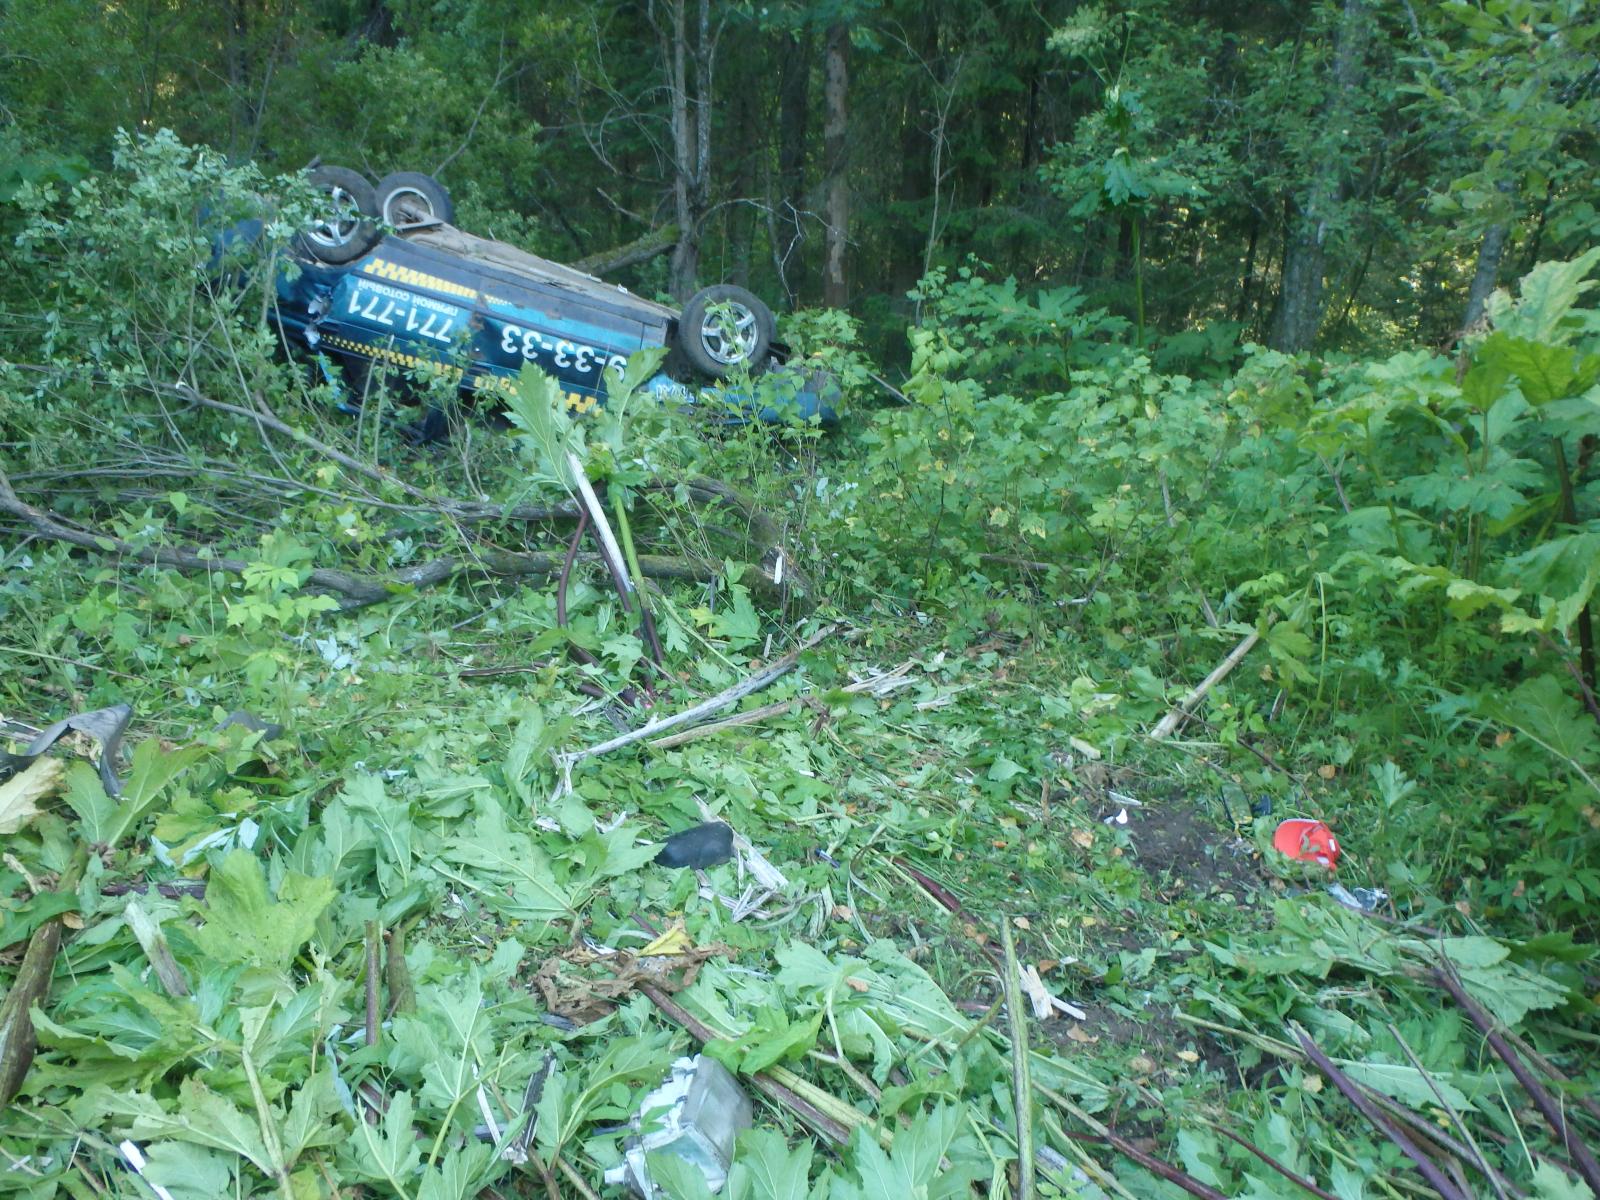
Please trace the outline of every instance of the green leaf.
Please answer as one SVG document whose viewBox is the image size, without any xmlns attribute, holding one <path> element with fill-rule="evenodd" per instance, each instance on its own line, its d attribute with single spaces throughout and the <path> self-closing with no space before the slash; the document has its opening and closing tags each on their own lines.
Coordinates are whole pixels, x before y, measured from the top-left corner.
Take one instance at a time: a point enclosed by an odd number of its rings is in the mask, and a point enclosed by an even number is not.
<svg viewBox="0 0 1600 1200">
<path fill-rule="evenodd" d="M 231 1192 L 232 1170 L 228 1159 L 213 1150 L 192 1143 L 176 1140 L 156 1141 L 143 1149 L 146 1165 L 143 1174 L 151 1184 L 165 1189 L 177 1200 L 216 1200 Z"/>
<path fill-rule="evenodd" d="M 414 1103 L 410 1092 L 401 1090 L 393 1094 L 380 1124 L 375 1126 L 358 1119 L 340 1161 L 359 1178 L 386 1184 L 401 1198 L 410 1198 L 412 1181 L 422 1157 L 414 1124 Z"/>
<path fill-rule="evenodd" d="M 137 1140 L 160 1137 L 172 1138 L 238 1155 L 246 1159 L 269 1178 L 274 1178 L 283 1164 L 275 1161 L 264 1143 L 256 1119 L 248 1116 L 229 1100 L 210 1089 L 195 1076 L 187 1076 L 180 1085 L 178 1106 L 176 1114 L 146 1115 L 135 1118 L 129 1134 Z"/>
<path fill-rule="evenodd" d="M 813 1012 L 809 1018 L 791 1021 L 785 1010 L 775 1006 L 765 1006 L 756 1015 L 755 1021 L 743 1035 L 730 1041 L 718 1040 L 708 1044 L 705 1051 L 731 1069 L 744 1074 L 755 1074 L 777 1063 L 799 1057 L 816 1044 L 823 1016 L 821 1011 Z"/>
<path fill-rule="evenodd" d="M 1015 776 L 1024 772 L 1025 768 L 1002 753 L 993 762 L 986 773 L 986 778 L 993 782 L 1006 782 Z"/>
<path fill-rule="evenodd" d="M 163 750 L 157 738 L 148 738 L 137 746 L 133 753 L 132 768 L 120 801 L 107 795 L 96 771 L 81 761 L 75 761 L 68 769 L 67 803 L 79 817 L 83 835 L 93 845 L 116 845 L 160 799 L 165 790 L 185 768 L 210 752 L 203 747 L 188 747 L 177 750 Z"/>
<path fill-rule="evenodd" d="M 1412 1065 L 1356 1061 L 1340 1063 L 1341 1070 L 1352 1079 L 1369 1086 L 1389 1097 L 1419 1108 L 1438 1107 L 1439 1100 L 1429 1083 L 1430 1079 L 1451 1106 L 1460 1110 L 1472 1107 L 1468 1097 L 1444 1078 L 1442 1073 L 1430 1072 L 1427 1079 Z"/>
<path fill-rule="evenodd" d="M 1487 338 L 1478 352 L 1490 371 L 1514 374 L 1527 403 L 1536 408 L 1582 394 L 1600 377 L 1600 356 L 1582 355 L 1570 347 L 1496 333 Z"/>
<path fill-rule="evenodd" d="M 506 400 L 506 416 L 520 432 L 518 439 L 535 469 L 534 480 L 559 484 L 570 494 L 576 491 L 576 477 L 567 455 L 575 453 L 581 461 L 585 456 L 582 424 L 568 416 L 565 396 L 560 383 L 529 362 L 523 368 Z"/>
<path fill-rule="evenodd" d="M 381 778 L 375 774 L 361 773 L 348 782 L 340 795 L 351 814 L 363 819 L 375 839 L 377 850 L 377 877 L 379 889 L 385 898 L 398 894 L 410 883 L 413 857 L 411 813 L 408 803 L 388 797 Z"/>
<path fill-rule="evenodd" d="M 276 969 L 287 968 L 301 946 L 312 937 L 317 919 L 336 895 L 331 881 L 324 877 L 310 878 L 291 871 L 285 875 L 276 902 L 269 896 L 265 876 L 259 863 L 248 851 L 235 850 L 211 871 L 204 904 L 196 907 L 206 922 L 193 936 L 202 953 L 220 963 L 239 963 Z"/>
<path fill-rule="evenodd" d="M 665 1152 L 656 1152 L 646 1156 L 646 1166 L 654 1186 L 671 1200 L 713 1200 L 714 1195 L 706 1184 L 705 1177 L 697 1167 L 680 1156 Z M 733 1182 L 736 1165 L 729 1175 L 729 1182 L 725 1191 L 728 1200 L 768 1200 L 773 1194 L 757 1188 L 753 1190 L 746 1184 Z"/>
<path fill-rule="evenodd" d="M 325 1067 L 294 1092 L 287 1115 L 283 1121 L 280 1135 L 286 1160 L 292 1166 L 305 1150 L 339 1144 L 346 1137 L 340 1119 L 342 1111 L 331 1070 Z"/>
<path fill-rule="evenodd" d="M 1540 1161 L 1534 1171 L 1532 1200 L 1593 1200 L 1593 1193 L 1585 1186 L 1573 1180 L 1563 1171 L 1546 1161 Z"/>
<path fill-rule="evenodd" d="M 1554 674 L 1543 674 L 1519 684 L 1509 695 L 1487 694 L 1478 698 L 1476 706 L 1483 715 L 1516 728 L 1546 749 L 1571 763 L 1585 765 L 1600 758 L 1600 740 L 1594 736 L 1594 723 L 1584 713 L 1577 699 L 1567 693 L 1561 681 Z"/>
<path fill-rule="evenodd" d="M 739 1136 L 734 1164 L 729 1172 L 728 1191 L 731 1200 L 807 1200 L 809 1193 L 809 1179 L 813 1153 L 811 1143 L 803 1140 L 792 1149 L 781 1135 L 772 1130 L 752 1129 Z"/>
<path fill-rule="evenodd" d="M 1508 313 L 1497 315 L 1496 325 L 1514 336 L 1549 342 L 1563 341 L 1568 334 L 1567 320 L 1581 295 L 1595 285 L 1585 278 L 1600 260 L 1599 246 L 1568 262 L 1546 262 L 1538 265 L 1521 280 L 1518 301 Z"/>
<path fill-rule="evenodd" d="M 526 920 L 551 921 L 565 918 L 573 912 L 574 898 L 555 878 L 548 855 L 525 834 L 508 829 L 503 811 L 493 800 L 482 804 L 469 832 L 446 838 L 439 854 L 442 863 L 462 866 L 468 875 L 445 872 L 462 885 L 470 887 L 489 908 L 506 917 Z"/>
</svg>

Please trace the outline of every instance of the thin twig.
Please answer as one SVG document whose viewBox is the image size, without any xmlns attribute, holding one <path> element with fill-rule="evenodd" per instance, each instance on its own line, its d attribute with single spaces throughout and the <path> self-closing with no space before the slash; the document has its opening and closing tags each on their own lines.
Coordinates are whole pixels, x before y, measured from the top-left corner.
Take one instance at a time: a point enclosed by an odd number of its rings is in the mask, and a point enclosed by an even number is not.
<svg viewBox="0 0 1600 1200">
<path fill-rule="evenodd" d="M 1450 1103 L 1405 1039 L 1396 1025 L 1391 1022 L 1386 1025 L 1405 1055 L 1427 1085 L 1442 1109 L 1446 1113 L 1471 1152 L 1471 1156 L 1480 1170 L 1489 1180 L 1500 1200 L 1508 1200 L 1506 1193 L 1494 1171 L 1489 1166 L 1475 1140 L 1454 1106 Z"/>
</svg>

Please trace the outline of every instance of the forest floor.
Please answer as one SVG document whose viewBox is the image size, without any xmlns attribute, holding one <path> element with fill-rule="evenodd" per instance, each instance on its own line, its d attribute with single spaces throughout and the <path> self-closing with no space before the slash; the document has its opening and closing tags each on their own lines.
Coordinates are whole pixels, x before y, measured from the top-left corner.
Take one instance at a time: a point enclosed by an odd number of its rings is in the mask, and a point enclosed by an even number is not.
<svg viewBox="0 0 1600 1200">
<path fill-rule="evenodd" d="M 1089 717 L 1117 706 L 1117 669 L 1092 637 L 973 631 L 904 611 L 828 612 L 833 629 L 743 710 L 790 702 L 761 720 L 578 761 L 564 758 L 642 717 L 584 699 L 573 684 L 602 677 L 548 656 L 571 636 L 608 655 L 620 639 L 605 591 L 580 581 L 563 632 L 546 586 L 424 589 L 345 614 L 297 610 L 296 575 L 261 570 L 237 586 L 176 572 L 111 572 L 44 548 L 13 576 L 4 716 L 39 726 L 70 712 L 130 703 L 132 757 L 119 807 L 84 762 L 7 847 L 0 969 L 20 979 L 28 936 L 61 910 L 48 885 L 83 840 L 94 842 L 48 1012 L 22 1099 L 0 1122 L 0 1145 L 39 1191 L 68 1175 L 114 1189 L 129 1163 L 122 1138 L 144 1146 L 146 1180 L 185 1200 L 278 1175 L 297 1198 L 331 1179 L 461 1200 L 489 1187 L 601 1190 L 641 1099 L 678 1055 L 704 1044 L 760 1094 L 737 1197 L 766 1200 L 755 1173 L 804 1174 L 816 1149 L 863 1199 L 902 1200 L 865 1182 L 884 1161 L 931 1196 L 978 1181 L 993 1195 L 1016 1194 L 1015 1035 L 1025 1038 L 1043 1194 L 1139 1197 L 1194 1195 L 1281 1194 L 1282 1166 L 1308 1195 L 1320 1171 L 1340 1200 L 1415 1192 L 1397 1145 L 1341 1102 L 1291 1035 L 1334 1043 L 1345 1074 L 1427 1124 L 1470 1109 L 1512 1170 L 1517 1138 L 1539 1136 L 1524 1110 L 1493 1099 L 1516 1084 L 1492 1063 L 1458 1052 L 1470 1028 L 1425 974 L 1444 961 L 1509 1025 L 1569 994 L 1528 963 L 1561 949 L 1503 943 L 1464 922 L 1453 939 L 1356 914 L 1327 896 L 1328 873 L 1298 869 L 1268 847 L 1269 828 L 1285 815 L 1331 819 L 1347 845 L 1338 878 L 1350 887 L 1384 880 L 1383 844 L 1339 823 L 1344 779 L 1306 764 L 1269 816 L 1200 723 L 1156 744 L 1143 716 L 1113 736 Z M 740 680 L 826 627 L 816 616 L 761 621 L 737 584 L 658 595 L 670 669 L 653 713 L 675 712 Z M 662 839 L 709 817 L 728 822 L 755 850 L 699 874 L 652 863 Z M 1001 1011 L 1008 935 L 1033 988 L 1025 1026 Z M 236 706 L 284 726 L 273 735 L 213 727 Z M 530 1164 L 511 1177 L 505 1153 L 533 1125 Z M 1524 1167 L 1557 1200 L 1565 1180 L 1528 1156 Z M 314 497 L 279 528 L 325 522 Z M 204 899 L 143 888 L 206 882 Z M 670 1195 L 700 1194 L 668 1169 Z M 1467 1150 L 1436 1151 L 1460 1173 Z"/>
</svg>

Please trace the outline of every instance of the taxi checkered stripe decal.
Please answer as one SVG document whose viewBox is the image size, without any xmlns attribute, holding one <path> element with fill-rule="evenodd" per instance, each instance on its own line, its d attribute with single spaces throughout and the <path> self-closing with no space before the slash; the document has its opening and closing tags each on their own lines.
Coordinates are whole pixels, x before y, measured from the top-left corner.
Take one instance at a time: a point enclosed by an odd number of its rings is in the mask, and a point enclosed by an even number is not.
<svg viewBox="0 0 1600 1200">
<path fill-rule="evenodd" d="M 379 346 L 331 335 L 324 335 L 320 341 L 334 348 L 353 352 L 399 366 L 425 369 L 459 380 L 463 374 L 462 368 L 449 366 L 435 360 L 402 352 L 389 347 Z M 512 378 L 497 374 L 487 374 L 472 378 L 467 381 L 475 390 L 495 390 L 510 394 L 515 387 Z M 583 413 L 597 406 L 597 398 L 569 391 L 566 395 L 566 405 L 569 410 Z"/>
<path fill-rule="evenodd" d="M 362 268 L 363 272 L 380 278 L 475 300 L 478 292 L 473 288 L 381 259 L 372 259 Z"/>
</svg>

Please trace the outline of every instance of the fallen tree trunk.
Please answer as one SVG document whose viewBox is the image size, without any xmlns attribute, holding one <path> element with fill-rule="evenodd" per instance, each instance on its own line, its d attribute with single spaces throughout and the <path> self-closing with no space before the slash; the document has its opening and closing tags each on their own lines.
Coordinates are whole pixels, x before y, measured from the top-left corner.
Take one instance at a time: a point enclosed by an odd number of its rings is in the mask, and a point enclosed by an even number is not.
<svg viewBox="0 0 1600 1200">
<path fill-rule="evenodd" d="M 651 231 L 628 243 L 590 255 L 569 264 L 574 269 L 592 275 L 600 275 L 651 260 L 672 250 L 678 240 L 678 226 L 668 225 Z"/>
<path fill-rule="evenodd" d="M 312 568 L 305 588 L 339 597 L 341 609 L 361 608 L 413 590 L 437 585 L 461 574 L 543 579 L 559 575 L 565 555 L 556 551 L 511 551 L 479 545 L 468 554 L 446 556 L 386 575 L 365 575 L 333 568 Z M 53 513 L 20 500 L 5 473 L 0 470 L 0 511 L 22 520 L 37 536 L 95 552 L 115 555 L 141 563 L 182 571 L 240 575 L 250 565 L 248 560 L 181 547 L 141 547 L 95 530 L 72 526 Z M 640 570 L 649 579 L 705 582 L 721 578 L 724 566 L 716 560 L 687 556 L 639 555 Z M 785 575 L 764 563 L 747 570 L 740 582 L 753 591 L 776 600 L 788 589 L 805 596 L 795 584 L 801 577 L 792 572 Z M 602 561 L 599 555 L 580 555 L 576 561 L 588 564 Z"/>
</svg>

